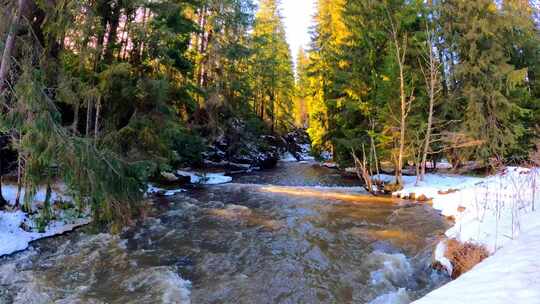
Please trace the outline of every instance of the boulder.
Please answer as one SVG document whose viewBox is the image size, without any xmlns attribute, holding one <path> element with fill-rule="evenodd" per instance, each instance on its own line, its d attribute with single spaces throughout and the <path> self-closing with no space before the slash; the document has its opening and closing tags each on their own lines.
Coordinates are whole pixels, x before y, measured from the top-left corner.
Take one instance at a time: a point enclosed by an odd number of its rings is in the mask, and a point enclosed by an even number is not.
<svg viewBox="0 0 540 304">
<path fill-rule="evenodd" d="M 420 202 L 426 202 L 430 200 L 426 195 L 422 194 L 418 195 L 417 195 L 415 199 Z"/>
<path fill-rule="evenodd" d="M 170 182 L 174 182 L 178 180 L 179 178 L 175 175 L 173 173 L 167 172 L 163 172 L 162 171 L 161 176 L 165 181 Z"/>
</svg>

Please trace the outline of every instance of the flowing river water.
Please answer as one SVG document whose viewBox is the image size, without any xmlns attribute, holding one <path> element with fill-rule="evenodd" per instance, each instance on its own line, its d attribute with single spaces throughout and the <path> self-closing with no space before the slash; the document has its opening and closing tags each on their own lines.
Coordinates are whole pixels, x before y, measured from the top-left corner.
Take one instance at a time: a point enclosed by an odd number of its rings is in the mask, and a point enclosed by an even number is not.
<svg viewBox="0 0 540 304">
<path fill-rule="evenodd" d="M 429 206 L 384 198 L 374 198 L 364 194 L 359 188 L 350 188 L 358 182 L 341 177 L 336 171 L 310 163 L 280 163 L 276 169 L 237 177 L 231 184 L 196 188 L 169 198 L 156 198 L 145 219 L 118 235 L 91 232 L 91 228 L 84 228 L 72 233 L 36 242 L 28 250 L 0 259 L 0 303 L 408 303 L 446 282 L 447 278 L 430 269 L 431 253 L 438 236 L 449 227 L 445 219 Z"/>
</svg>

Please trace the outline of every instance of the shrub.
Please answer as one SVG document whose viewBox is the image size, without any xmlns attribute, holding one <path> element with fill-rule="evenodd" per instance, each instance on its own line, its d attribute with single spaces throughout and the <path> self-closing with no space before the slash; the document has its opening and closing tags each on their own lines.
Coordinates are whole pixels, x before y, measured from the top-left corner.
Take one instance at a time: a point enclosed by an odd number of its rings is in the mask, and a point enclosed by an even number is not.
<svg viewBox="0 0 540 304">
<path fill-rule="evenodd" d="M 452 278 L 455 279 L 464 273 L 472 269 L 476 265 L 482 261 L 489 256 L 489 253 L 485 246 L 469 242 L 463 243 L 455 239 L 451 239 L 446 242 L 447 248 L 445 253 L 445 257 L 451 261 L 453 268 L 452 274 Z"/>
<path fill-rule="evenodd" d="M 176 159 L 172 160 L 172 165 L 176 167 L 180 166 L 191 165 L 201 165 L 203 161 L 202 154 L 206 149 L 204 142 L 201 137 L 194 133 L 187 130 L 182 129 L 178 129 L 174 134 L 172 141 L 172 148 L 176 153 Z"/>
</svg>

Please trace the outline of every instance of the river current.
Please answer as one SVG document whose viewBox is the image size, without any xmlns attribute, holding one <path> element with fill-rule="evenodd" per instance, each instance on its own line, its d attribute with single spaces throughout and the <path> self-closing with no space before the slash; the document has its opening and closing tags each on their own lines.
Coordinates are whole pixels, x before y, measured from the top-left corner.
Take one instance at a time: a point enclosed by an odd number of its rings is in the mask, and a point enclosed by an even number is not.
<svg viewBox="0 0 540 304">
<path fill-rule="evenodd" d="M 362 192 L 355 180 L 342 177 L 338 172 L 312 163 L 280 163 L 276 169 L 239 176 L 229 184 L 196 188 L 172 197 L 154 199 L 146 217 L 119 235 L 97 233 L 88 227 L 65 235 L 35 242 L 28 250 L 0 259 L 0 303 L 409 303 L 446 282 L 447 278 L 430 268 L 432 250 L 438 237 L 449 227 L 444 217 L 427 205 L 387 198 L 374 198 Z"/>
</svg>

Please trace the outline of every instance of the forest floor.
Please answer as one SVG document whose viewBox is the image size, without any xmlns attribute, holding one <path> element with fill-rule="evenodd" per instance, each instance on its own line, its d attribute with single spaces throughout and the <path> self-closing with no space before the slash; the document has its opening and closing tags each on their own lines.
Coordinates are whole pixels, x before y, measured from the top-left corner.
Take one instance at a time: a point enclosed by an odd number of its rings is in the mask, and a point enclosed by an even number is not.
<svg viewBox="0 0 540 304">
<path fill-rule="evenodd" d="M 433 207 L 441 211 L 444 216 L 452 217 L 456 224 L 446 232 L 446 237 L 456 239 L 462 242 L 470 242 L 485 246 L 492 255 L 457 279 L 427 295 L 414 303 L 540 303 L 540 261 L 537 257 L 540 250 L 540 168 L 531 169 L 516 167 L 509 167 L 495 175 L 481 178 L 456 175 L 428 174 L 423 182 L 416 183 L 416 177 L 405 177 L 405 189 L 393 194 L 402 197 L 410 197 L 413 192 L 416 197 L 422 194 L 432 199 Z M 434 257 L 451 273 L 452 265 L 444 255 L 446 245 L 444 239 L 438 245 Z M 383 179 L 390 179 L 390 176 L 382 176 Z"/>
</svg>

